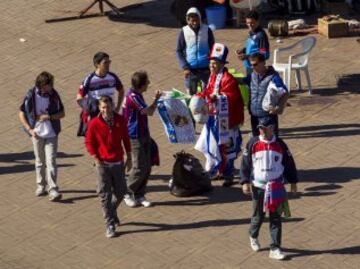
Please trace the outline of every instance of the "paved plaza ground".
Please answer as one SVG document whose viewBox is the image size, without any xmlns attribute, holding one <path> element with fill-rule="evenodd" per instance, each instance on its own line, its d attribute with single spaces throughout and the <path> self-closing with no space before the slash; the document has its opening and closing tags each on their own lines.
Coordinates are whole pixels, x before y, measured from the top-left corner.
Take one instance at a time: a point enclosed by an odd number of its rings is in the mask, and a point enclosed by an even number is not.
<svg viewBox="0 0 360 269">
<path fill-rule="evenodd" d="M 132 72 L 142 69 L 148 71 L 152 85 L 145 97 L 150 102 L 154 90 L 168 90 L 174 87 L 182 89 L 182 73 L 177 64 L 174 49 L 178 28 L 169 13 L 169 0 L 113 0 L 121 9 L 135 3 L 143 5 L 124 9 L 123 17 L 100 17 L 47 24 L 44 19 L 76 15 L 91 0 L 27 0 L 0 1 L 0 79 L 1 83 L 0 154 L 0 269 L 67 268 L 269 268 L 360 268 L 360 114 L 359 110 L 360 96 L 360 46 L 355 37 L 328 39 L 316 34 L 317 44 L 311 56 L 310 70 L 314 91 L 310 97 L 306 91 L 292 91 L 290 105 L 280 119 L 281 135 L 288 144 L 297 162 L 300 182 L 298 186 L 301 195 L 290 200 L 293 217 L 283 223 L 283 248 L 289 258 L 281 263 L 268 259 L 268 223 L 264 224 L 260 237 L 264 250 L 254 254 L 249 247 L 247 233 L 251 208 L 251 200 L 243 195 L 239 185 L 229 188 L 223 188 L 220 181 L 214 181 L 214 191 L 207 196 L 176 198 L 170 195 L 167 186 L 174 160 L 172 155 L 183 148 L 204 160 L 190 145 L 170 145 L 157 114 L 150 119 L 151 134 L 160 146 L 161 166 L 154 169 L 148 189 L 148 198 L 154 202 L 155 207 L 130 209 L 121 204 L 119 211 L 122 223 L 119 229 L 119 236 L 113 239 L 106 238 L 99 200 L 95 194 L 96 177 L 91 161 L 84 149 L 83 139 L 76 137 L 79 110 L 75 101 L 77 89 L 85 75 L 93 70 L 92 57 L 99 49 L 108 52 L 112 60 L 112 69 L 128 88 Z M 33 84 L 36 75 L 45 69 L 55 75 L 55 88 L 59 90 L 65 104 L 66 113 L 60 138 L 59 155 L 59 184 L 64 198 L 60 203 L 50 203 L 47 198 L 35 198 L 35 175 L 31 140 L 21 131 L 18 116 L 18 108 L 25 93 Z M 247 33 L 246 29 L 227 28 L 215 32 L 216 40 L 227 44 L 230 49 L 229 66 L 241 69 L 233 51 L 243 46 Z M 270 39 L 272 49 L 291 44 L 302 37 L 289 37 L 281 45 Z M 249 121 L 249 116 L 242 128 L 244 141 L 248 141 Z"/>
</svg>

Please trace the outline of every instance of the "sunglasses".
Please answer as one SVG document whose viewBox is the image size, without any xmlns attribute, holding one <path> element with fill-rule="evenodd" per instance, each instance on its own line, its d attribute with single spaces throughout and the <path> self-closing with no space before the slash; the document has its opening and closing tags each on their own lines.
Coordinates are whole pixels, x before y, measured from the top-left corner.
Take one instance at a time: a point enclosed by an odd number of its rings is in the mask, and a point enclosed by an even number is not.
<svg viewBox="0 0 360 269">
<path fill-rule="evenodd" d="M 252 67 L 256 67 L 258 64 L 259 63 L 250 63 Z"/>
</svg>

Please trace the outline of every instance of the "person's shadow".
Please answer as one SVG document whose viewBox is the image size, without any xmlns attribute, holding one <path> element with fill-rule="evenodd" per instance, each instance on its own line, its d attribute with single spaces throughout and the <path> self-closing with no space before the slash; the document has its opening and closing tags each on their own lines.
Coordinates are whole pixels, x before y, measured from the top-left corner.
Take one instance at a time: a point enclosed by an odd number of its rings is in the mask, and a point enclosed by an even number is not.
<svg viewBox="0 0 360 269">
<path fill-rule="evenodd" d="M 223 227 L 243 225 L 248 225 L 250 222 L 250 218 L 245 218 L 243 219 L 219 219 L 209 220 L 197 222 L 177 224 L 156 223 L 142 222 L 129 222 L 121 225 L 122 227 L 126 226 L 147 227 L 142 229 L 132 230 L 124 230 L 120 233 L 121 235 L 138 233 L 155 232 L 170 231 L 183 230 L 187 230 L 200 229 L 212 227 Z M 288 219 L 284 219 L 284 222 L 296 222 L 303 221 L 305 218 L 290 218 Z M 264 222 L 269 222 L 266 218 Z"/>
<path fill-rule="evenodd" d="M 82 194 L 88 194 L 86 195 L 77 196 L 69 197 L 65 198 L 58 201 L 59 203 L 68 204 L 72 204 L 76 201 L 78 201 L 95 198 L 99 196 L 97 195 L 95 190 L 75 190 L 69 189 L 71 190 L 61 190 L 60 192 L 63 194 L 73 193 Z"/>
<path fill-rule="evenodd" d="M 0 167 L 0 175 L 5 174 L 19 173 L 33 171 L 34 169 L 34 165 L 29 163 L 31 161 L 35 159 L 34 154 L 31 150 L 26 152 L 10 153 L 0 154 L 0 163 L 4 163 L 9 164 L 9 165 L 2 167 Z M 57 158 L 75 158 L 83 156 L 83 154 L 70 154 L 62 152 L 58 152 L 57 154 Z M 58 164 L 58 167 L 69 167 L 74 166 L 74 164 Z"/>
<path fill-rule="evenodd" d="M 351 246 L 353 247 L 348 247 L 336 249 L 322 250 L 310 250 L 304 249 L 286 248 L 282 248 L 283 251 L 291 254 L 287 254 L 286 259 L 290 260 L 298 257 L 309 256 L 319 255 L 326 254 L 348 255 L 359 255 L 360 253 L 360 246 Z"/>
</svg>

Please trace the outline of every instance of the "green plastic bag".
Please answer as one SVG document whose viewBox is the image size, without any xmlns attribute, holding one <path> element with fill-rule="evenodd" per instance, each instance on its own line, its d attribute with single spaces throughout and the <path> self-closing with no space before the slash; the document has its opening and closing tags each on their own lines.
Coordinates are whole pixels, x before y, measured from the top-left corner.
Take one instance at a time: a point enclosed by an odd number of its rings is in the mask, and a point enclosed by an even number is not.
<svg viewBox="0 0 360 269">
<path fill-rule="evenodd" d="M 244 107 L 247 107 L 249 103 L 249 89 L 247 85 L 243 84 L 239 84 L 239 89 L 241 93 L 242 98 L 244 103 Z M 229 73 L 231 74 L 236 78 L 243 78 L 246 76 L 242 73 L 235 70 L 237 69 L 233 68 L 228 68 Z"/>
</svg>

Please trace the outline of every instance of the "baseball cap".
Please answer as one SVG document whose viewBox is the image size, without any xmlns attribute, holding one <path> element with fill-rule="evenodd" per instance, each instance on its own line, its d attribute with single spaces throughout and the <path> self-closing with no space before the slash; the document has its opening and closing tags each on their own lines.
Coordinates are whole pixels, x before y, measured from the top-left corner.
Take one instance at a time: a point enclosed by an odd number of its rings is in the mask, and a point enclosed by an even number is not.
<svg viewBox="0 0 360 269">
<path fill-rule="evenodd" d="M 276 123 L 274 118 L 272 117 L 262 117 L 264 118 L 259 118 L 259 122 L 257 126 L 257 128 L 266 127 L 275 126 Z"/>
</svg>

